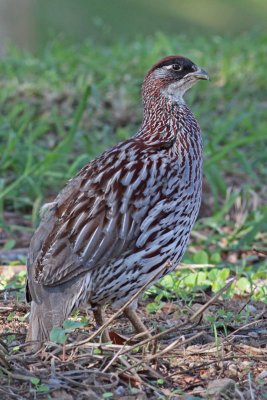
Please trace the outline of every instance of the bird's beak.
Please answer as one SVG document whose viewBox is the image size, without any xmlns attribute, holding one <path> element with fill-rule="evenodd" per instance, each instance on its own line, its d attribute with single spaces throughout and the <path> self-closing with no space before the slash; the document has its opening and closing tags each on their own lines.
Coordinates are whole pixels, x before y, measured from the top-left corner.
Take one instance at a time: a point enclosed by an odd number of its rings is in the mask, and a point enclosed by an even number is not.
<svg viewBox="0 0 267 400">
<path fill-rule="evenodd" d="M 208 80 L 209 80 L 209 76 L 207 72 L 203 69 L 198 67 L 199 68 L 195 71 L 187 74 L 185 77 L 193 77 L 197 79 Z"/>
</svg>

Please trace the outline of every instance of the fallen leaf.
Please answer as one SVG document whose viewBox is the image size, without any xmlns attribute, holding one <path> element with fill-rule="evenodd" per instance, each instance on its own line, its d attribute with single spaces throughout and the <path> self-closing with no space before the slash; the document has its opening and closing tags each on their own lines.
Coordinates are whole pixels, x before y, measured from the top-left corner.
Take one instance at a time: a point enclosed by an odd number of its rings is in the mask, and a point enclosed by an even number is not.
<svg viewBox="0 0 267 400">
<path fill-rule="evenodd" d="M 135 387 L 140 387 L 142 382 L 139 378 L 138 376 L 134 376 L 127 373 L 121 372 L 120 374 L 119 372 L 119 377 L 123 380 L 129 384 L 130 384 Z"/>
<path fill-rule="evenodd" d="M 109 334 L 111 340 L 113 344 L 120 345 L 126 344 L 125 343 L 129 338 L 125 336 L 121 335 L 114 331 L 110 331 Z"/>
</svg>

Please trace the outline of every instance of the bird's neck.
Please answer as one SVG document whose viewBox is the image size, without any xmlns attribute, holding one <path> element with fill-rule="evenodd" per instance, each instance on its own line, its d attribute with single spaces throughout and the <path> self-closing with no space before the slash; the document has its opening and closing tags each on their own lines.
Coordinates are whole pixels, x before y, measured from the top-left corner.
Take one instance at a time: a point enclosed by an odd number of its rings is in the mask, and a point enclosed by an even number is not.
<svg viewBox="0 0 267 400">
<path fill-rule="evenodd" d="M 182 141 L 201 141 L 201 135 L 199 126 L 194 116 L 189 108 L 181 98 L 176 100 L 167 98 L 164 96 L 144 97 L 144 117 L 138 134 L 146 143 L 150 143 L 164 141 L 177 141 L 178 143 Z"/>
</svg>

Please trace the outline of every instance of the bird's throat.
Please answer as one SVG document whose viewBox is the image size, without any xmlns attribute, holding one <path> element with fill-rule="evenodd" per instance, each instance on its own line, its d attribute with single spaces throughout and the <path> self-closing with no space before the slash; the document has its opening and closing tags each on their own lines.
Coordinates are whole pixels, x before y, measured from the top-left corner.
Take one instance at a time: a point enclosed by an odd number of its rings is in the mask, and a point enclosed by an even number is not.
<svg viewBox="0 0 267 400">
<path fill-rule="evenodd" d="M 163 96 L 162 96 L 154 101 L 152 97 L 149 101 L 144 103 L 144 114 L 143 121 L 137 136 L 141 136 L 144 141 L 148 143 L 158 142 L 162 141 L 166 142 L 168 141 L 172 142 L 201 141 L 199 126 L 193 114 L 189 108 L 185 103 L 175 102 L 170 100 Z"/>
</svg>

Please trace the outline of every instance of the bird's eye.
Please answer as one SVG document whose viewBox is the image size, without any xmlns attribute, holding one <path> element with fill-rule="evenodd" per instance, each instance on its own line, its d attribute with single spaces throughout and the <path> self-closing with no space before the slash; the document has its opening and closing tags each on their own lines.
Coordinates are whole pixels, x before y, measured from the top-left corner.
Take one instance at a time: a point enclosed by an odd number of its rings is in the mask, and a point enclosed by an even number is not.
<svg viewBox="0 0 267 400">
<path fill-rule="evenodd" d="M 176 71 L 181 71 L 182 70 L 182 66 L 178 64 L 173 64 L 172 67 L 173 70 Z"/>
</svg>

